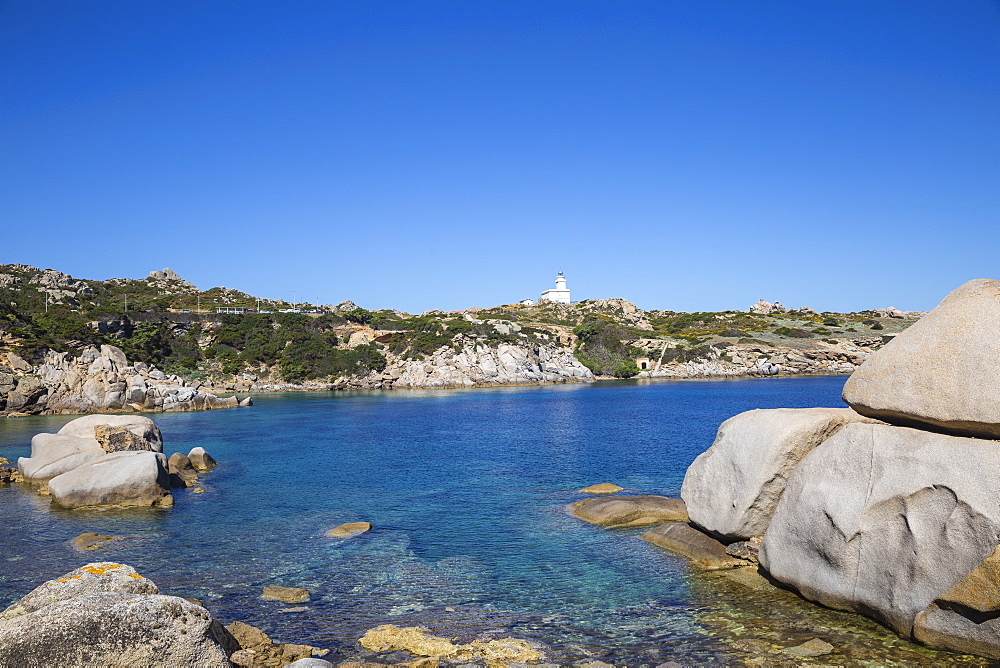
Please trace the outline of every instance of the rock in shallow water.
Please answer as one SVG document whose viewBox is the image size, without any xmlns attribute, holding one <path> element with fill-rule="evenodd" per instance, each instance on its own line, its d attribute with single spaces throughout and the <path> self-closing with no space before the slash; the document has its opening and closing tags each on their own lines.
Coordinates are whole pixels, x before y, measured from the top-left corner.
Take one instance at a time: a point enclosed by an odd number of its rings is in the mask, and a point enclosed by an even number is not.
<svg viewBox="0 0 1000 668">
<path fill-rule="evenodd" d="M 287 587 L 272 585 L 264 586 L 262 597 L 266 600 L 275 600 L 287 603 L 301 603 L 308 602 L 310 597 L 308 589 L 296 587 Z"/>
<path fill-rule="evenodd" d="M 174 500 L 169 491 L 169 482 L 165 458 L 162 453 L 125 451 L 105 455 L 51 479 L 48 484 L 53 503 L 64 508 L 109 505 L 140 506 L 171 506 Z"/>
<path fill-rule="evenodd" d="M 592 497 L 575 502 L 568 506 L 569 512 L 576 517 L 592 524 L 610 528 L 645 527 L 652 526 L 666 522 L 682 522 L 688 519 L 684 503 L 679 499 L 653 495 L 635 496 Z"/>
<path fill-rule="evenodd" d="M 659 547 L 677 552 L 689 558 L 699 567 L 708 570 L 735 568 L 747 565 L 748 561 L 731 556 L 726 553 L 726 546 L 695 528 L 683 523 L 661 525 L 643 534 L 642 538 Z"/>
<path fill-rule="evenodd" d="M 623 490 L 624 488 L 611 483 L 601 483 L 593 485 L 577 490 L 581 493 L 605 495 L 610 494 L 614 494 Z"/>
<path fill-rule="evenodd" d="M 776 579 L 795 588 L 807 598 L 831 607 L 870 615 L 909 636 L 916 616 L 983 562 L 1000 542 L 1000 501 L 995 482 L 1000 476 L 1000 443 L 935 434 L 902 427 L 882 425 L 850 424 L 806 456 L 791 475 L 762 543 L 759 562 Z"/>
<path fill-rule="evenodd" d="M 845 408 L 788 408 L 753 410 L 741 413 L 723 422 L 711 447 L 696 458 L 686 472 L 681 493 L 692 522 L 712 534 L 727 540 L 744 540 L 764 534 L 790 473 L 803 457 L 847 424 L 854 422 L 877 422 Z"/>
<path fill-rule="evenodd" d="M 369 531 L 372 529 L 371 523 L 362 521 L 363 522 L 356 522 L 344 523 L 330 530 L 326 535 L 337 538 L 348 538 L 356 536 Z"/>
</svg>

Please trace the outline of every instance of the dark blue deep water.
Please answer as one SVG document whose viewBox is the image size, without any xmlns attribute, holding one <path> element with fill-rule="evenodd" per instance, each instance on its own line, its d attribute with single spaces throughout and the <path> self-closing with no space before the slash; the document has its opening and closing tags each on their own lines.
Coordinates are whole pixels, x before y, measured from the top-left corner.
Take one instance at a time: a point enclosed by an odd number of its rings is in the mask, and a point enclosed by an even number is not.
<svg viewBox="0 0 1000 668">
<path fill-rule="evenodd" d="M 52 511 L 46 498 L 14 486 L 0 489 L 5 529 L 0 558 L 0 609 L 42 582 L 95 559 L 129 562 L 167 593 L 198 598 L 224 623 L 239 619 L 263 628 L 276 639 L 330 648 L 333 660 L 364 655 L 356 639 L 377 624 L 421 625 L 446 636 L 511 635 L 541 642 L 556 663 L 600 659 L 629 665 L 667 661 L 725 662 L 743 638 L 780 645 L 838 632 L 858 646 L 865 633 L 873 662 L 886 664 L 894 645 L 909 646 L 866 621 L 803 604 L 792 595 L 753 602 L 752 589 L 691 572 L 685 560 L 645 543 L 636 531 L 609 531 L 582 523 L 565 513 L 565 505 L 583 496 L 573 491 L 598 482 L 614 482 L 634 493 L 678 495 L 686 467 L 712 443 L 719 422 L 752 408 L 838 406 L 845 377 L 702 381 L 607 382 L 563 386 L 366 393 L 293 393 L 258 396 L 254 408 L 151 415 L 163 431 L 166 454 L 203 445 L 222 464 L 202 478 L 203 494 L 177 490 L 173 509 Z M 0 423 L 0 457 L 27 456 L 31 434 L 56 430 L 72 416 L 9 419 Z M 268 584 L 307 587 L 313 599 L 302 607 L 261 600 L 261 588 Z M 71 538 L 87 530 L 122 537 L 98 552 L 76 552 Z M 325 532 L 341 522 L 372 521 L 373 531 L 349 540 L 327 538 Z M 781 605 L 788 618 L 782 628 L 768 628 Z"/>
</svg>

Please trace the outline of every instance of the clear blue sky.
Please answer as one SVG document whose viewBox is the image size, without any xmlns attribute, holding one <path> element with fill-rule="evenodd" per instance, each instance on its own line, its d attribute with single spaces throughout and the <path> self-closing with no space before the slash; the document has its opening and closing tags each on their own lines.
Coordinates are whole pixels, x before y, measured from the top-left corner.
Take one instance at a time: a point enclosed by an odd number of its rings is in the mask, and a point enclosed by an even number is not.
<svg viewBox="0 0 1000 668">
<path fill-rule="evenodd" d="M 890 305 L 928 310 L 954 286 L 974 277 L 1000 277 L 1000 2 L 987 0 L 731 1 L 698 0 L 364 1 L 75 1 L 0 0 L 0 263 L 23 262 L 90 278 L 139 277 L 168 266 L 204 289 L 220 284 L 268 297 L 333 302 L 349 298 L 368 308 L 455 309 L 536 297 L 563 268 L 575 299 L 624 296 L 644 308 L 691 310 L 745 309 L 759 298 L 841 312 Z"/>
</svg>

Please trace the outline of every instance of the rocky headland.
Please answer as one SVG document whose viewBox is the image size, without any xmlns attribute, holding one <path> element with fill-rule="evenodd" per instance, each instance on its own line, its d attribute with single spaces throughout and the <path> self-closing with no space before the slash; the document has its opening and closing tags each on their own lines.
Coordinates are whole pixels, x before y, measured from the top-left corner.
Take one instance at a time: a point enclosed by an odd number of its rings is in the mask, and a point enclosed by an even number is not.
<svg viewBox="0 0 1000 668">
<path fill-rule="evenodd" d="M 1000 502 L 995 482 L 1000 473 L 1000 366 L 1000 281 L 977 279 L 955 289 L 940 305 L 866 361 L 849 379 L 842 395 L 850 408 L 772 409 L 746 412 L 724 421 L 712 446 L 690 465 L 681 491 L 691 522 L 663 532 L 696 533 L 732 554 L 746 544 L 758 545 L 760 573 L 814 602 L 871 617 L 906 637 L 936 648 L 1000 658 Z"/>
</svg>

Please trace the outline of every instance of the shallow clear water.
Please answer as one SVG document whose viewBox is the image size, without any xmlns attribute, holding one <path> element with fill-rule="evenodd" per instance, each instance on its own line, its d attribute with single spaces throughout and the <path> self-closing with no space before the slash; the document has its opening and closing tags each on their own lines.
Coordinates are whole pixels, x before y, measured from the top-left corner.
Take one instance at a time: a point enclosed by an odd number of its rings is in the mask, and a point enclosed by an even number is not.
<svg viewBox="0 0 1000 668">
<path fill-rule="evenodd" d="M 575 520 L 563 510 L 582 486 L 611 481 L 637 493 L 678 495 L 686 466 L 711 443 L 720 421 L 751 408 L 839 406 L 844 377 L 691 381 L 614 382 L 544 387 L 356 393 L 292 393 L 255 396 L 255 407 L 208 412 L 155 414 L 169 453 L 203 445 L 222 464 L 202 478 L 203 495 L 179 489 L 172 509 L 53 511 L 45 498 L 13 486 L 0 489 L 6 531 L 0 558 L 0 608 L 42 582 L 94 559 L 131 563 L 168 593 L 199 598 L 224 623 L 239 619 L 263 628 L 277 640 L 330 648 L 334 659 L 363 656 L 357 638 L 377 624 L 422 625 L 446 637 L 512 635 L 542 642 L 553 661 L 602 660 L 632 665 L 672 660 L 702 663 L 754 661 L 803 663 L 780 650 L 816 636 L 839 639 L 837 662 L 877 664 L 975 660 L 921 649 L 856 616 L 826 611 L 772 588 L 758 590 L 719 576 L 693 573 L 683 559 L 641 541 L 638 531 L 606 531 Z M 71 416 L 10 419 L 0 423 L 0 457 L 27 456 L 31 434 L 59 429 Z M 261 600 L 266 584 L 308 587 L 313 599 L 303 607 Z M 96 552 L 74 551 L 71 538 L 86 531 L 117 535 L 122 539 Z M 324 533 L 338 523 L 363 520 L 373 522 L 374 531 L 348 540 L 327 538 Z"/>
</svg>

